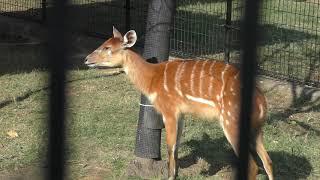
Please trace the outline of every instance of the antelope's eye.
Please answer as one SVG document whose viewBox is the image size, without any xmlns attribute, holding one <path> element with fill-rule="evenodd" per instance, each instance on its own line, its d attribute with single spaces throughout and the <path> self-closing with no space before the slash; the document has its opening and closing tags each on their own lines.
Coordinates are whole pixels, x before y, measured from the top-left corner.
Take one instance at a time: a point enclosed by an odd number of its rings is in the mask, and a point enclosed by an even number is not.
<svg viewBox="0 0 320 180">
<path fill-rule="evenodd" d="M 111 49 L 111 47 L 104 47 L 103 50 L 107 50 Z"/>
</svg>

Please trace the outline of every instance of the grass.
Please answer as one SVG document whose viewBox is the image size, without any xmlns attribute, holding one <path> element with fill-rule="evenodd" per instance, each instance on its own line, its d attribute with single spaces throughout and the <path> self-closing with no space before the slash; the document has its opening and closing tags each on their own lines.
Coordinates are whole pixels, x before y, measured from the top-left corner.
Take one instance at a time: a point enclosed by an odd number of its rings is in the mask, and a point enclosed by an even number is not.
<svg viewBox="0 0 320 180">
<path fill-rule="evenodd" d="M 88 178 L 119 179 L 123 174 L 127 165 L 134 157 L 133 153 L 138 115 L 139 94 L 123 75 L 109 76 L 103 71 L 87 70 L 81 69 L 68 72 L 67 93 L 69 99 L 67 109 L 67 166 L 69 179 L 84 179 Z M 10 74 L 10 70 L 0 73 L 0 179 L 18 176 L 25 177 L 26 172 L 33 172 L 35 168 L 42 170 L 46 167 L 45 155 L 47 140 L 47 132 L 46 127 L 48 91 L 47 78 L 47 72 L 32 68 L 24 73 L 23 69 Z M 264 126 L 265 134 L 265 145 L 274 163 L 276 179 L 307 179 L 311 180 L 320 178 L 320 149 L 319 98 L 313 94 L 316 92 L 305 87 L 303 92 L 293 99 L 287 96 L 292 93 L 293 86 L 274 85 L 264 88 L 269 102 L 268 123 Z M 314 76 L 314 81 L 319 83 L 319 66 L 319 17 L 318 5 L 309 1 L 303 2 L 269 0 L 264 2 L 263 8 L 265 13 L 262 18 L 262 28 L 266 32 L 259 49 L 262 56 L 261 66 L 273 73 L 292 74 L 298 78 L 304 79 L 309 76 Z M 179 179 L 222 179 L 225 174 L 220 171 L 229 170 L 230 164 L 234 164 L 234 156 L 230 147 L 217 123 L 212 123 L 187 116 L 180 154 L 180 159 L 183 165 Z M 179 4 L 174 35 L 171 42 L 177 50 L 197 56 L 218 58 L 223 59 L 224 37 L 224 19 L 225 1 L 207 1 L 203 0 L 198 3 L 191 1 L 183 4 Z M 91 22 L 92 28 L 104 33 L 110 28 L 115 19 L 106 19 L 106 13 L 104 6 L 82 4 L 80 10 L 87 12 L 92 6 L 95 19 L 85 19 L 87 13 L 81 13 L 81 22 Z M 238 23 L 241 8 L 234 2 L 233 22 Z M 233 45 L 231 54 L 234 60 L 239 59 L 238 46 Z M 10 138 L 6 133 L 11 130 L 18 132 L 18 137 Z M 114 15 L 117 22 L 121 22 L 121 12 L 112 12 L 120 15 Z M 233 31 L 233 37 L 235 45 L 239 37 L 237 32 Z M 166 157 L 166 148 L 163 142 L 162 147 L 162 157 Z M 137 27 L 142 33 L 143 25 L 132 23 L 133 27 Z M 27 9 L 21 9 L 17 6 L 10 11 L 29 10 L 29 4 Z M 265 174 L 261 169 L 259 179 L 265 179 Z M 187 23 L 191 18 L 195 23 Z M 307 16 L 301 15 L 305 13 L 312 13 Z M 31 177 L 38 173 L 31 173 Z M 39 7 L 31 4 L 30 7 Z M 133 19 L 132 22 L 141 22 Z M 6 8 L 1 5 L 0 9 Z M 293 14 L 295 10 L 298 14 Z"/>
<path fill-rule="evenodd" d="M 73 179 L 80 179 L 88 177 L 99 177 L 105 179 L 117 179 L 122 176 L 125 171 L 126 166 L 134 157 L 133 153 L 138 114 L 139 94 L 127 80 L 124 74 L 112 76 L 103 71 L 89 70 L 73 70 L 68 73 L 67 90 L 68 99 L 67 114 L 67 157 L 68 178 Z M 46 72 L 40 71 L 33 71 L 29 73 L 11 74 L 0 76 L 0 105 L 0 124 L 1 128 L 0 137 L 0 172 L 8 177 L 18 171 L 32 166 L 43 167 L 45 163 L 46 138 L 47 134 L 46 126 L 47 102 L 48 91 L 46 82 L 47 76 Z M 285 109 L 283 95 L 289 92 L 281 91 L 270 91 L 266 93 L 269 102 L 269 120 L 265 127 L 265 145 L 274 163 L 275 175 L 277 179 L 317 179 L 320 175 L 320 162 L 319 133 L 320 125 L 317 120 L 320 116 L 319 109 L 314 109 L 306 113 L 293 113 L 289 118 L 281 114 Z M 222 177 L 218 172 L 234 163 L 234 156 L 230 146 L 224 137 L 221 129 L 218 124 L 207 121 L 200 121 L 196 118 L 187 116 L 180 154 L 180 159 L 184 166 L 181 171 L 180 179 L 218 179 Z M 6 133 L 10 130 L 15 130 L 19 136 L 11 139 Z M 301 129 L 300 123 L 313 127 L 313 129 Z M 166 157 L 166 148 L 163 142 L 162 147 L 163 158 Z M 260 171 L 260 180 L 265 178 L 264 171 Z M 305 102 L 301 100 L 299 104 L 303 106 Z M 277 100 L 281 97 L 282 101 Z"/>
</svg>

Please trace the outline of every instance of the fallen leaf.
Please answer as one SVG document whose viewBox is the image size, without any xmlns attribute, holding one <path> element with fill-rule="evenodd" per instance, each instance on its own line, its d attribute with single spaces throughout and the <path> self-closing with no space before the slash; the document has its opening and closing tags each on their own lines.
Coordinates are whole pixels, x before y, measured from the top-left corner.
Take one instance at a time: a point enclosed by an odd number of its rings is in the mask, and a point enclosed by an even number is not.
<svg viewBox="0 0 320 180">
<path fill-rule="evenodd" d="M 11 130 L 7 132 L 7 134 L 10 138 L 14 138 L 18 137 L 18 134 L 15 130 Z"/>
</svg>

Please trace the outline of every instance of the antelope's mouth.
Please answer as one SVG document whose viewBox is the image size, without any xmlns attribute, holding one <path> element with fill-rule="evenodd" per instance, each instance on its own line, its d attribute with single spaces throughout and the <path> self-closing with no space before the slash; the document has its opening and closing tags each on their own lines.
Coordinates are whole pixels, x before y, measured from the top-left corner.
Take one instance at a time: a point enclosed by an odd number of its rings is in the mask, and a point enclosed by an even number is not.
<svg viewBox="0 0 320 180">
<path fill-rule="evenodd" d="M 99 66 L 97 64 L 93 63 L 86 63 L 87 66 L 91 68 Z"/>
<path fill-rule="evenodd" d="M 115 67 L 113 67 L 105 66 L 94 63 L 87 63 L 86 61 L 85 66 L 86 64 L 89 68 L 104 69 L 115 69 Z"/>
<path fill-rule="evenodd" d="M 97 67 L 98 65 L 96 63 L 92 62 L 90 62 L 88 58 L 86 58 L 84 64 L 88 66 L 89 67 Z"/>
</svg>

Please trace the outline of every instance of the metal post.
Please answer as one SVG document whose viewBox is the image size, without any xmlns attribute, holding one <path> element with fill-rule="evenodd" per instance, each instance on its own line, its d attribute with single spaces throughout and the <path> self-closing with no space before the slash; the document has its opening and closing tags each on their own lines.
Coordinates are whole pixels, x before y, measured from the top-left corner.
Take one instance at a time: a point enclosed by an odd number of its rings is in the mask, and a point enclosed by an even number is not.
<svg viewBox="0 0 320 180">
<path fill-rule="evenodd" d="M 146 25 L 146 32 L 144 50 L 143 56 L 147 59 L 156 58 L 158 62 L 162 62 L 168 60 L 169 56 L 170 31 L 172 28 L 173 20 L 175 9 L 175 0 L 152 0 L 149 5 L 148 14 Z M 160 147 L 161 141 L 161 130 L 163 127 L 163 123 L 161 117 L 159 116 L 146 97 L 142 95 L 141 100 L 140 112 L 139 117 L 137 134 L 136 141 L 135 153 L 138 157 L 160 159 L 161 157 Z"/>
<path fill-rule="evenodd" d="M 257 27 L 258 23 L 257 23 L 259 11 L 259 0 L 245 0 L 245 7 L 244 18 L 242 23 L 241 34 L 242 32 L 241 39 L 242 54 L 241 59 L 241 81 L 242 85 L 241 92 L 241 99 L 240 122 L 240 137 L 239 141 L 240 143 L 239 154 L 238 171 L 237 175 L 238 179 L 244 180 L 248 180 L 249 143 L 251 139 L 250 135 L 250 130 L 252 106 L 252 102 L 254 91 L 255 83 L 255 79 L 257 64 L 257 42 L 258 36 Z"/>
<path fill-rule="evenodd" d="M 227 5 L 226 13 L 225 30 L 225 55 L 224 59 L 226 63 L 229 63 L 230 59 L 230 39 L 231 22 L 232 5 L 232 0 L 228 0 L 226 1 Z"/>
<path fill-rule="evenodd" d="M 49 36 L 48 39 L 48 62 L 50 70 L 50 75 L 49 80 L 50 86 L 49 109 L 49 133 L 48 156 L 48 164 L 47 179 L 52 180 L 59 180 L 64 179 L 64 161 L 65 163 L 64 151 L 65 143 L 64 145 L 65 135 L 64 127 L 65 113 L 65 72 L 67 61 L 66 51 L 67 47 L 67 40 L 66 42 L 67 34 L 67 7 L 67 0 L 54 0 L 53 3 L 53 8 L 51 12 L 48 17 Z"/>
<path fill-rule="evenodd" d="M 130 30 L 131 24 L 130 17 L 131 13 L 130 11 L 131 7 L 130 0 L 126 0 L 125 11 L 126 11 L 125 22 L 125 26 L 126 30 Z"/>
<path fill-rule="evenodd" d="M 47 1 L 46 0 L 42 0 L 42 4 L 41 2 L 42 8 L 42 13 L 41 11 L 42 15 L 41 13 L 42 18 L 41 16 L 41 21 L 44 25 L 46 23 L 47 15 Z"/>
</svg>

